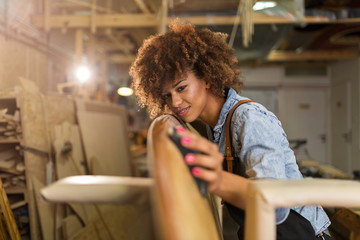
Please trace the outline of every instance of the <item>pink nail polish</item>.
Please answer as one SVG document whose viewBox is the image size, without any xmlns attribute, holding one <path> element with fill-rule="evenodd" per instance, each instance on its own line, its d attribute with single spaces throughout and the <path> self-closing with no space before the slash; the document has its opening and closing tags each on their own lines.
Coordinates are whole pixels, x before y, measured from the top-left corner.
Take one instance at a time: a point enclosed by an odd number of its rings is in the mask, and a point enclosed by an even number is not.
<svg viewBox="0 0 360 240">
<path fill-rule="evenodd" d="M 193 167 L 192 172 L 194 175 L 199 175 L 200 171 L 198 168 L 194 168 Z"/>
<path fill-rule="evenodd" d="M 181 132 L 185 132 L 185 128 L 178 126 L 180 127 L 176 127 L 176 131 Z"/>
<path fill-rule="evenodd" d="M 191 143 L 191 139 L 188 137 L 182 137 L 181 140 L 182 143 L 185 144 L 190 144 Z"/>
<path fill-rule="evenodd" d="M 190 154 L 187 154 L 185 157 L 185 161 L 188 163 L 193 163 L 195 160 L 195 156 Z"/>
</svg>

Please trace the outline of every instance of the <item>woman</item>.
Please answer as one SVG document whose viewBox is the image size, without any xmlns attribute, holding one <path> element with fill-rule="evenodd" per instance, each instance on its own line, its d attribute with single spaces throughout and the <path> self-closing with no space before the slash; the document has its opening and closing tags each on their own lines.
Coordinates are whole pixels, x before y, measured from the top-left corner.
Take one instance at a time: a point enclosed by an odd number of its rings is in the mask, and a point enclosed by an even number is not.
<svg viewBox="0 0 360 240">
<path fill-rule="evenodd" d="M 211 142 L 182 128 L 177 129 L 183 135 L 182 144 L 187 147 L 197 150 L 203 154 L 189 154 L 184 158 L 188 164 L 198 166 L 193 168 L 192 175 L 209 182 L 209 191 L 223 199 L 231 215 L 240 224 L 240 229 L 238 233 L 239 239 L 243 238 L 244 211 L 246 203 L 246 192 L 249 179 L 271 178 L 276 179 L 298 179 L 302 177 L 281 125 L 277 118 L 260 104 L 252 102 L 242 104 L 235 111 L 231 119 L 232 146 L 240 168 L 233 173 L 223 170 L 223 162 L 225 151 L 225 120 L 232 107 L 238 102 L 245 99 L 237 94 L 242 85 L 239 80 L 240 72 L 235 69 L 236 60 L 233 56 L 234 51 L 225 42 L 227 35 L 219 33 L 215 33 L 207 29 L 196 30 L 193 25 L 175 20 L 167 33 L 150 37 L 139 50 L 137 57 L 130 70 L 130 74 L 133 78 L 133 84 L 139 104 L 147 109 L 152 118 L 165 113 L 172 113 L 185 122 L 189 123 L 200 120 L 207 125 L 208 135 Z M 308 231 L 316 239 L 325 239 L 323 233 L 331 223 L 323 209 L 318 206 L 307 206 L 290 209 L 276 209 L 277 235 L 279 239 L 294 239 L 294 235 Z"/>
</svg>

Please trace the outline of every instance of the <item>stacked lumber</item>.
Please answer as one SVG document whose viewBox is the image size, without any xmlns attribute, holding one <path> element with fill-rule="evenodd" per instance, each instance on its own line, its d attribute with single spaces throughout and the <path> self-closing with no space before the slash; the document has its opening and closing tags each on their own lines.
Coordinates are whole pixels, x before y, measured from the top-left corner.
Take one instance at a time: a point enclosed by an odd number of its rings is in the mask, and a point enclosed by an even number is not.
<svg viewBox="0 0 360 240">
<path fill-rule="evenodd" d="M 15 177 L 20 175 L 24 177 L 24 173 L 25 169 L 23 159 L 20 153 L 20 149 L 19 145 L 21 137 L 22 129 L 21 131 L 20 116 L 18 109 L 14 115 L 7 114 L 8 109 L 0 109 L 0 165 L 0 173 L 5 173 Z M 16 185 L 17 180 L 14 178 L 11 182 L 3 180 L 5 188 L 10 185 Z M 22 181 L 25 179 L 21 177 Z"/>
<path fill-rule="evenodd" d="M 14 114 L 14 115 L 7 114 L 8 110 L 8 109 L 4 108 L 6 109 L 0 109 L 0 139 L 3 140 L 9 140 L 9 141 L 13 140 L 17 140 L 21 139 L 22 129 L 21 130 L 20 117 L 20 113 L 17 109 Z"/>
<path fill-rule="evenodd" d="M 356 240 L 360 240 L 360 209 L 343 208 L 333 209 L 328 208 L 326 210 L 329 216 L 332 223 L 329 228 L 331 234 L 333 239 L 340 240 L 349 240 L 347 239 Z"/>
<path fill-rule="evenodd" d="M 9 144 L 0 144 L 0 176 L 4 184 L 4 188 L 15 187 L 20 187 L 25 188 L 25 168 L 23 160 L 20 151 L 19 145 Z"/>
<path fill-rule="evenodd" d="M 298 163 L 300 170 L 304 177 L 308 177 L 338 179 L 351 179 L 352 177 L 339 169 L 331 165 L 327 164 L 323 164 L 315 160 L 299 160 Z"/>
<path fill-rule="evenodd" d="M 129 151 L 127 139 L 124 108 L 98 102 L 83 102 L 77 99 L 77 112 L 79 124 L 66 120 L 55 124 L 51 124 L 48 129 L 51 130 L 50 138 L 54 159 L 55 180 L 59 180 L 69 176 L 80 175 L 115 175 L 130 176 Z M 37 212 L 39 219 L 41 235 L 47 240 L 56 239 L 152 239 L 154 234 L 151 222 L 151 210 L 148 204 L 142 205 L 109 205 L 69 203 L 55 204 L 44 202 L 39 195 L 39 191 L 46 185 L 32 176 L 32 184 L 34 192 Z M 49 109 L 46 116 L 50 116 Z"/>
<path fill-rule="evenodd" d="M 55 94 L 42 94 L 32 81 L 21 79 L 22 87 L 20 101 L 22 133 L 21 147 L 23 151 L 26 173 L 26 186 L 28 194 L 28 205 L 30 224 L 31 239 L 137 239 L 154 239 L 153 228 L 151 224 L 151 208 L 147 205 L 135 206 L 134 204 L 122 205 L 106 205 L 71 203 L 52 204 L 44 201 L 40 195 L 40 189 L 52 182 L 69 176 L 86 174 L 103 175 L 132 176 L 132 172 L 127 130 L 126 111 L 124 107 L 96 101 L 85 101 Z"/>
<path fill-rule="evenodd" d="M 27 202 L 25 170 L 25 166 L 23 157 L 23 153 L 20 146 L 22 137 L 22 131 L 20 119 L 20 111 L 17 109 L 11 109 L 9 112 L 8 108 L 2 108 L 0 111 L 0 177 L 9 201 L 10 207 L 13 212 L 21 234 L 24 235 L 29 235 L 29 226 L 28 228 L 29 220 L 27 214 Z M 8 104 L 10 108 L 16 106 L 16 98 L 2 98 L 2 106 L 7 105 Z"/>
</svg>

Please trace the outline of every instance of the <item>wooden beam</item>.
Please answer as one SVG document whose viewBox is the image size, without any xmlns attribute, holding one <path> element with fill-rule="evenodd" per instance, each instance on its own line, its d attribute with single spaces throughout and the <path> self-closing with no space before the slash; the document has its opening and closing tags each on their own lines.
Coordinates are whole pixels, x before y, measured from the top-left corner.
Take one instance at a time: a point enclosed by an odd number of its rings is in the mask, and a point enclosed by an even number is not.
<svg viewBox="0 0 360 240">
<path fill-rule="evenodd" d="M 111 11 L 112 5 L 112 0 L 106 0 L 106 9 L 107 9 L 106 13 L 109 13 L 107 14 L 112 13 L 112 9 Z"/>
<path fill-rule="evenodd" d="M 97 27 L 121 27 L 125 28 L 142 27 L 157 27 L 158 23 L 155 15 L 151 14 L 97 14 Z M 60 28 L 64 27 L 73 28 L 91 28 L 91 21 L 89 16 L 83 15 L 52 15 L 50 18 L 50 24 L 52 28 Z M 32 20 L 34 25 L 43 29 L 44 25 L 44 16 L 35 16 Z"/>
<path fill-rule="evenodd" d="M 110 62 L 124 64 L 128 64 L 132 63 L 135 59 L 135 55 L 130 55 L 117 54 L 106 57 L 99 57 L 98 60 Z"/>
<path fill-rule="evenodd" d="M 274 16 L 270 16 L 262 13 L 252 12 L 252 22 L 255 24 L 285 24 L 306 23 L 304 24 L 311 23 L 334 23 L 334 21 L 330 21 L 327 17 L 305 17 L 303 22 L 297 21 L 290 19 L 282 17 Z M 191 22 L 196 25 L 233 25 L 236 19 L 236 15 L 232 16 L 195 16 L 183 18 Z M 240 23 L 242 22 L 240 19 Z M 359 21 L 360 23 L 360 18 Z"/>
<path fill-rule="evenodd" d="M 78 29 L 77 31 L 76 29 L 75 42 L 75 63 L 77 64 L 81 64 L 83 52 L 84 47 L 83 46 L 83 31 L 82 29 Z"/>
<path fill-rule="evenodd" d="M 96 50 L 95 45 L 96 47 L 96 42 L 95 35 L 90 35 L 89 38 L 88 42 L 87 40 L 87 45 L 86 49 L 87 51 L 88 63 L 91 69 L 97 69 L 96 68 L 96 60 L 95 58 L 96 54 Z M 95 70 L 93 72 L 94 77 L 96 75 Z"/>
<path fill-rule="evenodd" d="M 121 27 L 125 28 L 144 27 L 156 27 L 160 24 L 155 14 L 129 14 L 97 14 L 97 27 Z M 301 23 L 306 24 L 325 23 L 329 24 L 346 23 L 360 23 L 360 18 L 342 20 L 332 21 L 325 17 L 305 17 L 303 22 L 301 22 L 290 19 L 262 14 L 253 12 L 252 16 L 254 24 L 292 24 Z M 65 26 L 71 28 L 91 28 L 91 21 L 87 15 L 53 15 L 49 16 L 50 28 L 61 28 Z M 236 16 L 194 16 L 190 17 L 182 18 L 189 21 L 196 25 L 233 25 Z M 32 18 L 33 25 L 44 29 L 44 16 L 38 15 Z M 167 23 L 173 19 L 171 17 L 167 17 Z"/>
<path fill-rule="evenodd" d="M 106 0 L 106 8 L 110 10 L 109 11 L 106 13 L 110 14 L 111 12 L 110 11 L 111 7 L 112 9 L 112 0 Z M 108 34 L 111 34 L 111 28 L 107 28 L 106 31 Z"/>
<path fill-rule="evenodd" d="M 321 60 L 331 60 L 350 59 L 355 58 L 357 55 L 357 51 L 353 50 L 324 50 L 326 51 L 320 50 L 312 51 L 306 51 L 299 53 L 298 53 L 291 51 L 271 51 L 268 56 L 266 60 L 269 61 L 299 61 L 312 60 L 316 61 Z"/>
<path fill-rule="evenodd" d="M 108 44 L 105 46 L 104 47 L 108 49 L 117 49 L 121 50 L 124 54 L 128 55 L 132 53 L 129 52 L 135 48 L 129 44 L 125 42 L 125 40 L 123 36 L 115 36 L 112 34 L 107 34 L 108 38 L 113 42 L 112 44 Z"/>
<path fill-rule="evenodd" d="M 49 0 L 44 0 L 44 20 L 43 18 L 44 28 L 46 32 L 49 32 L 50 30 L 50 22 L 51 6 L 51 1 Z"/>
<path fill-rule="evenodd" d="M 166 30 L 168 22 L 168 0 L 162 0 L 162 4 L 160 9 L 159 12 L 159 20 L 158 33 L 163 34 L 167 31 Z"/>
<path fill-rule="evenodd" d="M 91 5 L 91 32 L 93 35 L 96 31 L 96 0 L 92 0 Z"/>
<path fill-rule="evenodd" d="M 88 10 L 92 7 L 90 3 L 81 1 L 73 0 L 66 0 L 69 2 L 56 2 L 52 3 L 52 7 L 55 8 L 60 8 L 60 9 L 64 8 L 74 10 L 74 11 L 79 10 Z M 116 11 L 112 11 L 111 7 L 106 6 L 105 8 L 98 5 L 96 5 L 96 11 L 100 12 L 109 13 L 116 13 Z"/>
<path fill-rule="evenodd" d="M 141 10 L 143 13 L 150 14 L 151 12 L 147 7 L 145 4 L 143 0 L 134 0 L 137 5 Z"/>
</svg>

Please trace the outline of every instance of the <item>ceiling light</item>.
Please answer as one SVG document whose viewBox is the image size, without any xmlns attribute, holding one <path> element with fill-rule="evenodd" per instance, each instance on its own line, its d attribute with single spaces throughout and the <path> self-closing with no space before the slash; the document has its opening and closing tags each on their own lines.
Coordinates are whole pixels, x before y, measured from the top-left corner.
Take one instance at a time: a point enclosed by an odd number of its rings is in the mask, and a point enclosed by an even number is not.
<svg viewBox="0 0 360 240">
<path fill-rule="evenodd" d="M 120 96 L 129 96 L 133 94 L 133 90 L 130 88 L 126 87 L 122 87 L 117 90 L 117 91 Z"/>
<path fill-rule="evenodd" d="M 275 7 L 278 4 L 274 1 L 258 1 L 258 3 L 257 1 L 253 7 L 253 10 L 256 11 L 263 10 L 263 9 Z"/>
<path fill-rule="evenodd" d="M 90 78 L 91 73 L 90 72 L 89 68 L 85 66 L 81 66 L 76 69 L 76 76 L 79 81 L 83 83 L 89 80 Z"/>
</svg>

